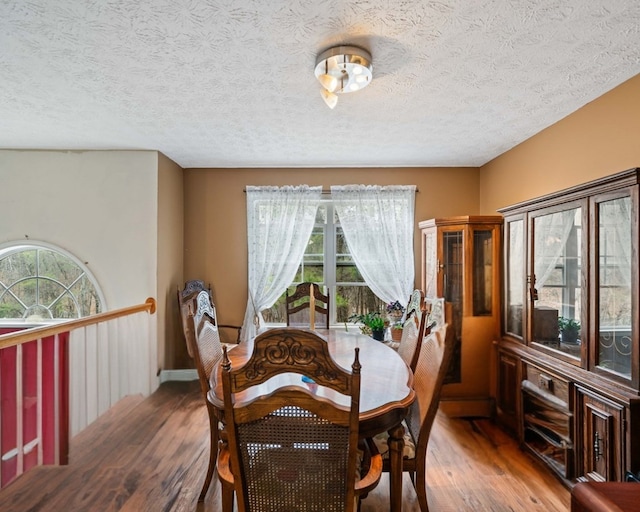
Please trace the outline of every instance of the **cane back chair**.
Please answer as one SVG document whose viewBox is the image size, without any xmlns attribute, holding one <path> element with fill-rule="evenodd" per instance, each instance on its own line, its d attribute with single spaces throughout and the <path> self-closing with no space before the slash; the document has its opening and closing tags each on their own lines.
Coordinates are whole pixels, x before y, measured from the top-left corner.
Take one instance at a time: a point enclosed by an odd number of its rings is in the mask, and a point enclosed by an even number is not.
<svg viewBox="0 0 640 512">
<path fill-rule="evenodd" d="M 228 445 L 222 444 L 218 460 L 218 474 L 223 483 L 234 486 L 239 510 L 249 512 L 289 511 L 308 512 L 353 511 L 357 503 L 357 496 L 368 493 L 380 480 L 382 460 L 373 443 L 367 443 L 362 465 L 358 458 L 359 439 L 358 434 L 360 379 L 360 366 L 357 347 L 351 372 L 342 369 L 331 358 L 326 341 L 311 331 L 282 327 L 262 333 L 255 339 L 252 356 L 242 367 L 232 369 L 225 349 L 222 366 L 222 380 Z M 268 387 L 268 394 L 261 394 L 255 388 L 275 377 Z M 367 470 L 358 481 L 356 477 L 359 468 Z M 341 404 L 333 401 L 339 396 Z"/>
<path fill-rule="evenodd" d="M 183 332 L 186 341 L 186 333 L 187 319 L 190 311 L 196 316 L 195 324 L 197 327 L 199 319 L 196 315 L 200 307 L 201 313 L 208 309 L 211 316 L 213 316 L 212 310 L 215 309 L 212 296 L 211 288 L 205 286 L 204 281 L 200 280 L 190 280 L 186 282 L 183 290 L 178 289 L 177 294 L 178 304 L 180 312 Z M 232 337 L 235 343 L 240 343 L 240 338 L 241 326 L 226 324 L 217 324 L 219 329 L 228 329 L 236 332 L 234 336 L 226 330 L 224 338 L 231 341 Z M 203 291 L 207 293 L 210 304 L 208 308 L 205 300 L 200 304 L 198 304 L 198 299 Z M 187 343 L 187 349 L 189 356 L 193 359 L 194 355 Z"/>
<path fill-rule="evenodd" d="M 206 404 L 210 427 L 210 445 L 208 469 L 199 498 L 200 503 L 204 500 L 212 479 L 217 458 L 220 424 L 223 414 L 207 400 L 207 395 L 210 390 L 210 379 L 212 371 L 220 363 L 223 353 L 223 347 L 230 349 L 238 345 L 230 344 L 222 344 L 220 340 L 215 309 L 215 305 L 211 302 L 209 292 L 202 290 L 197 295 L 195 300 L 196 310 L 187 314 L 185 334 L 189 351 L 193 356 L 199 379 L 201 390 Z M 233 500 L 233 493 L 230 487 L 223 488 L 223 501 Z"/>
<path fill-rule="evenodd" d="M 402 337 L 397 349 L 399 354 L 412 371 L 415 371 L 418 356 L 425 330 L 427 315 L 425 309 L 424 295 L 422 291 L 416 289 L 411 293 L 406 310 L 405 319 L 403 323 Z"/>
<path fill-rule="evenodd" d="M 403 424 L 406 431 L 403 464 L 403 471 L 409 472 L 418 498 L 421 512 L 428 512 L 426 489 L 426 463 L 427 449 L 430 433 L 438 410 L 443 383 L 454 353 L 455 345 L 455 335 L 453 327 L 448 323 L 435 327 L 428 336 L 422 341 L 414 375 L 414 387 L 416 395 L 416 400 L 410 407 L 409 413 Z M 386 433 L 375 437 L 375 442 L 383 457 L 383 471 L 388 472 L 390 468 L 389 463 L 387 439 Z"/>
</svg>

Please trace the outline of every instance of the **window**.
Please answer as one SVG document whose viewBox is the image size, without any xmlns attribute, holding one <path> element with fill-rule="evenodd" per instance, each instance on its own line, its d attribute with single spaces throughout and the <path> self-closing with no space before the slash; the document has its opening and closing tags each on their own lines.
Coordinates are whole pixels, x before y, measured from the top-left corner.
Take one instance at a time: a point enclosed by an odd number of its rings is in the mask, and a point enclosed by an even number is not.
<svg viewBox="0 0 640 512">
<path fill-rule="evenodd" d="M 43 245 L 30 243 L 29 245 L 14 245 L 0 248 L 0 319 L 7 319 L 36 322 L 84 317 L 101 311 L 104 301 L 93 277 L 82 263 L 71 255 L 60 249 Z"/>
<path fill-rule="evenodd" d="M 319 284 L 329 291 L 331 305 L 330 324 L 340 324 L 348 321 L 349 316 L 374 311 L 384 311 L 384 302 L 377 298 L 365 283 L 351 256 L 331 200 L 323 200 L 316 213 L 316 222 L 301 263 L 295 277 L 288 290 L 290 292 L 301 282 L 309 281 Z M 266 323 L 286 323 L 285 301 L 286 291 L 269 310 L 262 311 Z"/>
</svg>

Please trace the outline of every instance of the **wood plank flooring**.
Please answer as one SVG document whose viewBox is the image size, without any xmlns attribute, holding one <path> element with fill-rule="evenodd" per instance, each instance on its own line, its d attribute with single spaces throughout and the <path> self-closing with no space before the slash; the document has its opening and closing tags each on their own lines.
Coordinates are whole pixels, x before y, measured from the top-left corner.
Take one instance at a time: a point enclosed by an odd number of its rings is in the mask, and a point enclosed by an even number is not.
<svg viewBox="0 0 640 512">
<path fill-rule="evenodd" d="M 72 511 L 186 511 L 217 512 L 221 510 L 219 484 L 215 480 L 204 504 L 196 504 L 207 466 L 208 448 L 208 421 L 197 381 L 165 383 L 151 396 L 144 400 L 140 397 L 127 397 L 71 441 L 70 465 L 61 467 L 40 467 L 27 472 L 0 492 L 0 512 Z M 570 493 L 533 458 L 520 450 L 515 442 L 489 420 L 451 419 L 438 414 L 429 447 L 427 485 L 430 510 L 434 512 L 486 511 L 501 512 L 565 512 L 569 510 Z M 362 503 L 362 512 L 386 512 L 388 508 L 388 476 L 384 474 L 381 483 Z M 404 475 L 403 511 L 420 512 L 410 479 Z"/>
</svg>

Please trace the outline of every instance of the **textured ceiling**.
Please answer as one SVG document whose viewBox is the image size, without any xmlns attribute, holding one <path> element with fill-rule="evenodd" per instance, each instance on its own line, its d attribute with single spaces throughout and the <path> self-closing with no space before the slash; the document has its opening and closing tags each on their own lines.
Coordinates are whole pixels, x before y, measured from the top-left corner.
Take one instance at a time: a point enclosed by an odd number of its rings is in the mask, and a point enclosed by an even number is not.
<svg viewBox="0 0 640 512">
<path fill-rule="evenodd" d="M 162 152 L 183 167 L 479 166 L 483 164 L 640 72 L 640 0 L 365 0 L 1 0 L 0 5 L 0 148 L 46 149 L 150 149 Z M 317 53 L 340 43 L 364 46 L 373 56 L 373 83 L 361 92 L 340 96 L 337 107 L 330 111 L 320 97 L 320 86 L 313 73 Z"/>
</svg>

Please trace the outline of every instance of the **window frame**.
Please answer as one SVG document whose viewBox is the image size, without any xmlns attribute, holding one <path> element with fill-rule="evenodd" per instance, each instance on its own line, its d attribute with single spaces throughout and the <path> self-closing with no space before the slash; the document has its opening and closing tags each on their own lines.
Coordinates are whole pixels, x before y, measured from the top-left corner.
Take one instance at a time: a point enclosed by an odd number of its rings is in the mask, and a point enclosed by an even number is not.
<svg viewBox="0 0 640 512">
<path fill-rule="evenodd" d="M 335 206 L 333 200 L 329 197 L 323 197 L 320 202 L 319 208 L 325 208 L 325 214 L 324 221 L 314 223 L 314 230 L 321 226 L 323 233 L 323 279 L 321 283 L 317 283 L 328 291 L 331 298 L 330 301 L 329 322 L 331 326 L 343 325 L 342 320 L 338 325 L 337 318 L 338 307 L 337 300 L 337 288 L 347 286 L 370 288 L 364 280 L 360 281 L 337 281 L 337 238 L 340 226 L 339 220 L 335 211 Z M 272 326 L 283 325 L 280 322 L 266 322 L 266 325 Z M 296 286 L 299 282 L 294 280 L 289 284 L 288 289 Z M 304 254 L 303 259 L 299 264 L 299 269 L 304 267 Z M 296 276 L 300 275 L 298 270 Z M 353 261 L 353 265 L 357 267 Z"/>
<path fill-rule="evenodd" d="M 67 259 L 78 267 L 80 274 L 70 286 L 57 279 L 46 276 L 40 276 L 39 272 L 31 276 L 24 276 L 10 283 L 3 283 L 2 295 L 11 289 L 11 287 L 27 278 L 39 280 L 54 281 L 65 290 L 52 305 L 63 296 L 69 293 L 77 305 L 78 299 L 71 289 L 81 277 L 86 277 L 93 287 L 99 302 L 98 312 L 106 311 L 106 302 L 102 290 L 93 274 L 84 262 L 68 251 L 51 243 L 33 240 L 26 241 L 13 241 L 0 243 L 0 260 L 17 253 L 34 250 L 38 252 L 42 250 L 55 253 Z M 24 316 L 20 318 L 0 318 L 0 324 L 4 326 L 24 325 L 40 325 L 67 321 L 71 318 L 44 318 L 32 319 Z M 38 306 L 49 310 L 49 306 L 40 304 L 38 294 L 36 294 L 36 303 L 27 305 L 27 311 L 31 308 Z"/>
</svg>

